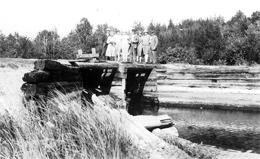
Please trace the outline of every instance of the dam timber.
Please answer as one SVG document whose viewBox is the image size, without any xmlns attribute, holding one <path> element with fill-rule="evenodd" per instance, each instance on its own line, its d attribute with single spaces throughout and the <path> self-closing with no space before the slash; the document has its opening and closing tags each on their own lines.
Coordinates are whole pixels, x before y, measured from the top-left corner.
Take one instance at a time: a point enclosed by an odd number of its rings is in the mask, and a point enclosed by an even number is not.
<svg viewBox="0 0 260 159">
<path fill-rule="evenodd" d="M 159 106 L 159 102 L 157 94 L 157 82 L 156 71 L 153 70 L 157 65 L 149 64 L 133 64 L 127 63 L 105 62 L 92 63 L 90 62 L 83 62 L 78 60 L 66 61 L 65 63 L 52 60 L 37 60 L 34 64 L 34 70 L 24 74 L 23 81 L 27 82 L 22 85 L 21 89 L 24 93 L 26 100 L 40 100 L 46 102 L 53 97 L 54 91 L 59 91 L 65 94 L 70 93 L 75 91 L 79 91 L 82 97 L 90 101 L 91 102 L 92 93 L 98 96 L 103 95 L 107 95 L 111 93 L 110 91 L 112 86 L 116 86 L 120 88 L 116 92 L 116 96 L 121 99 L 122 103 L 121 105 L 126 108 L 129 113 L 133 115 L 144 114 L 144 111 L 153 113 L 158 112 Z"/>
<path fill-rule="evenodd" d="M 131 114 L 145 114 L 151 112 L 158 112 L 159 103 L 163 107 L 170 107 L 204 109 L 217 109 L 260 112 L 260 105 L 259 101 L 260 97 L 260 66 L 214 66 L 192 65 L 171 64 L 161 65 L 118 63 L 105 62 L 97 63 L 90 63 L 77 61 L 59 60 L 60 61 L 42 60 L 37 60 L 35 63 L 35 70 L 25 74 L 23 78 L 24 82 L 22 89 L 26 99 L 46 99 L 52 96 L 52 90 L 58 90 L 64 93 L 69 93 L 75 91 L 83 92 L 83 96 L 90 96 L 85 92 L 91 92 L 97 95 L 110 95 L 118 97 L 129 112 L 136 110 Z M 148 108 L 148 111 L 144 110 Z"/>
</svg>

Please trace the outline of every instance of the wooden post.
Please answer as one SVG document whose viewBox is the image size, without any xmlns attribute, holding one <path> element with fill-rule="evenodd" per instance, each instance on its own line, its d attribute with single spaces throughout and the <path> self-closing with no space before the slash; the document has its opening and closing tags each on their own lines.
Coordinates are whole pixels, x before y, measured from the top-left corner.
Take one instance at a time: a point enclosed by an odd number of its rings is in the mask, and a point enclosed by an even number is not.
<svg viewBox="0 0 260 159">
<path fill-rule="evenodd" d="M 120 64 L 118 68 L 119 75 L 119 79 L 120 79 L 122 84 L 121 87 L 120 92 L 122 103 L 123 108 L 127 110 L 127 104 L 125 91 L 126 87 L 127 70 L 125 67 L 125 65 L 121 64 Z"/>
<path fill-rule="evenodd" d="M 121 95 L 122 93 L 122 105 L 124 109 L 127 109 L 126 96 L 125 92 L 126 84 L 126 79 L 124 78 L 120 79 L 122 80 L 121 93 L 122 91 Z"/>
<path fill-rule="evenodd" d="M 117 78 L 119 78 L 121 84 L 120 93 L 120 97 L 122 100 L 123 109 L 124 107 L 129 113 L 133 115 L 142 114 L 144 110 L 144 109 L 149 108 L 146 110 L 151 110 L 151 112 L 156 112 L 159 110 L 153 108 L 157 107 L 154 101 L 158 101 L 157 94 L 156 96 L 157 88 L 156 71 L 154 71 L 152 78 L 152 82 L 150 81 L 147 86 L 145 84 L 150 74 L 154 67 L 155 66 L 140 64 L 127 64 L 123 63 L 119 65 Z M 143 96 L 143 90 L 146 90 L 146 93 L 151 95 L 147 97 Z"/>
</svg>

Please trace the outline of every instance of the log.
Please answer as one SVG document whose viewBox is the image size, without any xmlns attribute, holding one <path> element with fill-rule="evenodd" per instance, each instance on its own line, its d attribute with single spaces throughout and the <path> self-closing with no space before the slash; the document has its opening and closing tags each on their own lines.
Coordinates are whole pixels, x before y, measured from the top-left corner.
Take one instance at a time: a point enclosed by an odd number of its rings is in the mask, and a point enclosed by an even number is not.
<svg viewBox="0 0 260 159">
<path fill-rule="evenodd" d="M 143 92 L 156 92 L 157 90 L 157 86 L 145 86 L 143 90 Z"/>
<path fill-rule="evenodd" d="M 50 73 L 45 71 L 39 70 L 35 70 L 28 73 L 25 73 L 23 78 L 22 78 L 24 82 L 31 83 L 47 82 L 49 82 L 51 78 L 50 77 Z"/>
<path fill-rule="evenodd" d="M 127 69 L 152 69 L 156 67 L 156 65 L 154 64 L 137 64 L 127 63 L 123 63 L 119 65 L 119 67 L 123 67 Z"/>
<path fill-rule="evenodd" d="M 46 91 L 40 92 L 38 91 L 37 93 L 37 85 L 35 84 L 24 83 L 21 87 L 22 92 L 24 93 L 25 97 L 30 97 L 31 96 L 32 97 L 36 95 L 37 94 L 46 94 L 44 92 Z"/>
<path fill-rule="evenodd" d="M 146 81 L 145 86 L 157 86 L 157 82 L 151 81 L 153 82 L 149 81 Z"/>
<path fill-rule="evenodd" d="M 258 73 L 259 75 L 260 71 L 260 67 L 258 66 L 251 67 L 247 66 L 216 66 L 194 65 L 175 65 L 170 64 L 166 65 L 162 65 L 167 69 L 167 73 L 192 73 L 196 72 L 213 73 L 211 72 L 217 73 L 221 73 L 223 72 L 228 73 L 226 72 L 233 73 L 241 73 L 245 72 Z"/>
<path fill-rule="evenodd" d="M 170 86 L 170 87 L 174 85 L 174 86 L 181 87 L 198 88 L 232 88 L 230 89 L 235 88 L 254 89 L 258 89 L 260 88 L 260 84 L 246 83 L 205 83 L 207 82 L 196 83 L 194 82 L 186 83 L 171 81 L 173 82 L 160 82 L 158 83 L 159 87 L 162 86 Z"/>
<path fill-rule="evenodd" d="M 151 97 L 158 98 L 158 93 L 156 92 L 143 92 L 143 95 L 146 97 Z"/>
<path fill-rule="evenodd" d="M 69 82 L 73 82 L 82 81 L 82 78 L 81 73 L 79 68 L 66 67 L 68 68 L 64 70 L 53 70 L 49 71 L 35 70 L 24 74 L 23 81 L 33 84 L 37 83 L 50 82 L 64 82 L 62 81 Z"/>
<path fill-rule="evenodd" d="M 163 129 L 164 128 L 172 127 L 173 125 L 172 118 L 170 116 L 166 115 L 155 116 L 149 115 L 139 115 L 137 116 L 133 116 L 133 119 L 140 124 L 144 126 L 147 130 L 151 131 L 157 128 Z"/>
<path fill-rule="evenodd" d="M 68 67 L 64 70 L 50 71 L 51 79 L 51 81 L 56 82 L 60 82 L 64 81 L 69 82 L 79 82 L 77 81 L 81 82 L 82 81 L 82 77 L 80 68 L 70 67 Z"/>
<path fill-rule="evenodd" d="M 186 84 L 186 85 L 191 84 L 207 84 L 205 85 L 210 84 L 208 85 L 213 84 L 232 84 L 230 85 L 235 84 L 248 84 L 246 85 L 255 84 L 260 84 L 260 82 L 256 81 L 249 81 L 251 82 L 244 80 L 216 80 L 218 81 L 213 83 L 212 80 L 158 80 L 158 85 L 171 85 Z"/>
<path fill-rule="evenodd" d="M 82 62 L 78 62 L 76 63 L 78 67 L 83 68 L 100 68 L 104 69 L 109 68 L 118 68 L 118 64 L 116 63 L 109 63 L 105 62 L 101 63 L 90 63 Z"/>
<path fill-rule="evenodd" d="M 184 74 L 180 73 L 168 74 L 164 74 L 158 73 L 158 76 L 167 76 L 169 78 L 196 78 L 194 79 L 199 78 L 235 78 L 233 79 L 242 78 L 254 78 L 259 79 L 260 75 L 259 74 L 243 73 L 238 73 L 234 74 L 226 73 L 221 74 L 215 73 L 186 73 Z"/>
<path fill-rule="evenodd" d="M 57 70 L 61 71 L 59 70 L 64 70 L 68 68 L 64 65 L 56 61 L 43 59 L 44 60 L 38 60 L 34 62 L 34 69 L 38 70 L 42 70 L 46 71 L 51 70 L 56 70 L 57 72 Z"/>
<path fill-rule="evenodd" d="M 181 77 L 173 76 L 159 76 L 158 80 L 162 80 L 166 79 L 169 80 L 191 80 L 189 81 L 194 80 L 210 80 L 214 82 L 214 81 L 223 80 L 229 80 L 244 81 L 260 82 L 260 78 L 242 78 L 236 77 L 238 78 L 224 77 L 217 78 L 209 77 L 210 78 L 206 77 L 198 77 L 188 76 L 190 77 L 186 76 L 187 77 L 183 76 Z"/>
</svg>

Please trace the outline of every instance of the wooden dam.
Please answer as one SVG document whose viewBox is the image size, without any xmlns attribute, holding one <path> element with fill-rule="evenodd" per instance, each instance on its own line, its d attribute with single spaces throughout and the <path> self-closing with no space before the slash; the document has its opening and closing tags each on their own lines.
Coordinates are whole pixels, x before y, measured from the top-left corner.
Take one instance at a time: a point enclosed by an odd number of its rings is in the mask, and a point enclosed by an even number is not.
<svg viewBox="0 0 260 159">
<path fill-rule="evenodd" d="M 124 106 L 130 114 L 135 115 L 142 114 L 145 109 L 153 112 L 157 112 L 159 108 L 159 103 L 157 93 L 157 81 L 156 74 L 154 71 L 155 65 L 149 64 L 137 64 L 104 62 L 96 63 L 84 62 L 77 60 L 71 61 L 67 61 L 64 63 L 51 60 L 37 60 L 34 64 L 34 70 L 24 75 L 23 79 L 25 82 L 21 88 L 27 100 L 31 99 L 36 100 L 40 99 L 46 101 L 53 96 L 53 92 L 57 90 L 63 93 L 70 93 L 74 91 L 81 91 L 82 96 L 91 102 L 91 98 L 92 94 L 98 95 L 106 95 L 110 94 L 111 87 L 114 85 L 119 87 L 115 94 L 121 99 L 123 108 Z"/>
<path fill-rule="evenodd" d="M 74 61 L 61 60 L 57 61 L 47 60 L 37 60 L 34 64 L 34 70 L 24 75 L 23 80 L 25 82 L 21 88 L 25 95 L 25 99 L 31 99 L 35 100 L 42 99 L 49 99 L 53 94 L 53 90 L 57 90 L 66 93 L 77 91 L 81 92 L 83 98 L 89 99 L 92 94 L 101 95 L 114 95 L 120 99 L 121 105 L 127 109 L 129 113 L 134 115 L 141 114 L 147 114 L 157 112 L 159 108 L 159 101 L 161 106 L 171 107 L 192 108 L 225 109 L 247 111 L 260 111 L 260 66 L 251 67 L 247 66 L 211 66 L 177 65 L 164 65 L 138 64 L 107 62 L 94 63 L 76 60 Z"/>
</svg>

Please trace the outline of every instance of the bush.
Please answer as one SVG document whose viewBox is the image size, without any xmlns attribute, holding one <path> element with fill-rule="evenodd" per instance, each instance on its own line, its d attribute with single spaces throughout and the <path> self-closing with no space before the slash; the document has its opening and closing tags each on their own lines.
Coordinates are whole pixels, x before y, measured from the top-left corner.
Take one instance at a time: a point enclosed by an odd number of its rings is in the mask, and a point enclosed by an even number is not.
<svg viewBox="0 0 260 159">
<path fill-rule="evenodd" d="M 177 47 L 173 48 L 169 47 L 166 51 L 166 53 L 163 53 L 159 58 L 160 63 L 179 63 L 184 62 L 182 63 L 196 64 L 200 64 L 201 62 L 201 61 L 197 59 L 196 52 L 194 48 L 192 48 L 176 46 Z"/>
</svg>

